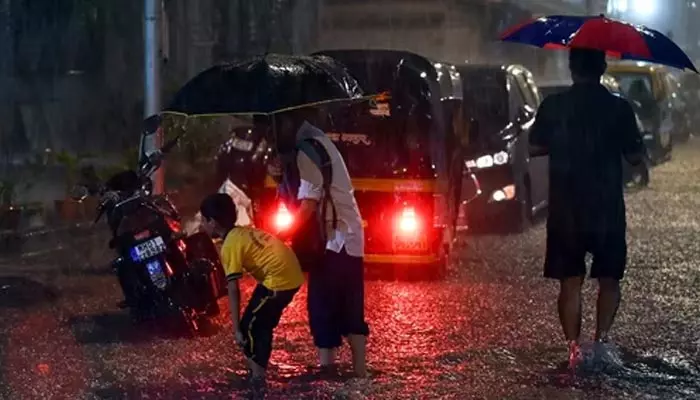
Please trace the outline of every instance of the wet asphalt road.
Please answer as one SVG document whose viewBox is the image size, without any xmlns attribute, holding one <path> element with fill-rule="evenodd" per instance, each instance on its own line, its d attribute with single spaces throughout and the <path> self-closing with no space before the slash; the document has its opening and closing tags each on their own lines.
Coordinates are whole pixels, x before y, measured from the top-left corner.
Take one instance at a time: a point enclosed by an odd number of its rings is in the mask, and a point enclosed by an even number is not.
<svg viewBox="0 0 700 400">
<path fill-rule="evenodd" d="M 676 150 L 672 161 L 653 170 L 651 188 L 628 195 L 629 265 L 619 317 L 613 333 L 624 364 L 620 370 L 604 373 L 588 373 L 572 379 L 564 372 L 565 350 L 555 312 L 556 283 L 540 278 L 545 234 L 541 225 L 520 236 L 461 237 L 458 261 L 446 282 L 400 282 L 372 281 L 367 283 L 367 313 L 372 331 L 368 351 L 373 378 L 367 381 L 345 378 L 317 380 L 313 371 L 314 355 L 307 329 L 304 292 L 300 293 L 287 311 L 276 334 L 267 398 L 548 399 L 700 398 L 700 164 L 700 140 L 696 140 Z M 108 255 L 100 241 L 92 246 L 80 244 L 63 253 L 46 255 L 24 264 L 6 262 L 0 268 L 0 399 L 241 398 L 251 397 L 243 378 L 243 358 L 234 345 L 227 310 L 217 320 L 218 332 L 196 339 L 168 338 L 151 330 L 134 328 L 114 305 L 120 296 L 116 282 L 102 267 Z M 595 286 L 587 284 L 584 331 L 592 335 Z M 349 355 L 346 348 L 342 356 L 346 372 Z"/>
</svg>

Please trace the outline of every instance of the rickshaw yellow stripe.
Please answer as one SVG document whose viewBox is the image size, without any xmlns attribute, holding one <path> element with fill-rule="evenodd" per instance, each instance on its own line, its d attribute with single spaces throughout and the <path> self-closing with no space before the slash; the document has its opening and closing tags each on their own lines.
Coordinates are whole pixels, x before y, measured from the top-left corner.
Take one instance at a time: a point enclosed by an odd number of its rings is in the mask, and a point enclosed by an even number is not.
<svg viewBox="0 0 700 400">
<path fill-rule="evenodd" d="M 353 188 L 357 191 L 365 191 L 386 192 L 390 193 L 399 192 L 412 192 L 431 193 L 435 192 L 435 181 L 431 180 L 394 179 L 355 178 L 357 179 L 352 179 Z"/>
<path fill-rule="evenodd" d="M 278 183 L 271 177 L 272 176 L 266 175 L 264 183 L 264 187 L 267 188 L 276 188 L 278 187 Z"/>
<path fill-rule="evenodd" d="M 388 193 L 403 192 L 432 193 L 436 193 L 436 182 L 432 180 L 391 179 L 360 178 L 356 178 L 351 180 L 355 191 L 368 191 Z M 265 179 L 264 186 L 267 188 L 276 188 L 277 184 L 272 177 L 268 175 Z"/>
<path fill-rule="evenodd" d="M 410 264 L 414 265 L 421 264 L 429 264 L 438 262 L 439 258 L 435 254 L 427 255 L 404 255 L 382 254 L 365 254 L 364 258 L 364 262 L 378 264 Z"/>
</svg>

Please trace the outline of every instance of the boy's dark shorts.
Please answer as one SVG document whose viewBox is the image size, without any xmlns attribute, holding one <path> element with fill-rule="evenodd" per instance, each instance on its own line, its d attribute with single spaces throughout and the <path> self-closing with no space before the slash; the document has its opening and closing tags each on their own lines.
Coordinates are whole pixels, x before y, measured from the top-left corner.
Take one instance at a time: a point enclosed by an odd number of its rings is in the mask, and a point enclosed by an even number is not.
<svg viewBox="0 0 700 400">
<path fill-rule="evenodd" d="M 545 277 L 559 280 L 586 275 L 586 268 L 585 259 L 586 253 L 592 253 L 593 259 L 590 275 L 593 279 L 608 278 L 618 280 L 622 279 L 625 271 L 627 255 L 626 234 L 624 228 L 593 233 L 575 232 L 566 232 L 548 229 L 547 236 L 547 246 L 544 273 Z"/>
<path fill-rule="evenodd" d="M 263 368 L 267 368 L 272 349 L 273 330 L 278 324 L 284 310 L 291 302 L 298 289 L 278 291 L 271 291 L 259 283 L 255 288 L 241 319 L 240 328 L 245 341 L 243 348 L 245 355 Z"/>
<path fill-rule="evenodd" d="M 369 329 L 364 318 L 364 271 L 363 258 L 351 256 L 343 249 L 340 254 L 326 249 L 321 265 L 310 269 L 309 273 L 308 300 L 309 322 L 315 346 L 319 348 L 332 348 L 339 347 L 342 343 L 342 337 L 349 335 L 369 335 Z"/>
</svg>

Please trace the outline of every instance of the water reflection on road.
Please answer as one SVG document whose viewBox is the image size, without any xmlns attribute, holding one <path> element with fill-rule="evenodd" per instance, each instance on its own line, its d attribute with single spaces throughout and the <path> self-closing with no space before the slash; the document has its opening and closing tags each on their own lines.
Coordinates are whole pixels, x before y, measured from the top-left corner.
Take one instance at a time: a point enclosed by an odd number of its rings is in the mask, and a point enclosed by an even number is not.
<svg viewBox="0 0 700 400">
<path fill-rule="evenodd" d="M 700 308 L 700 240 L 698 232 L 700 197 L 686 195 L 700 193 L 700 145 L 693 143 L 676 153 L 673 161 L 654 170 L 651 189 L 629 195 L 630 267 L 624 286 L 624 300 L 613 336 L 619 346 L 620 363 L 617 369 L 585 370 L 575 377 L 565 372 L 565 351 L 555 313 L 556 284 L 540 279 L 544 237 L 542 225 L 523 235 L 504 237 L 461 237 L 460 257 L 446 282 L 396 282 L 374 281 L 367 282 L 367 317 L 372 328 L 368 348 L 372 377 L 369 381 L 350 378 L 349 350 L 341 351 L 341 375 L 321 380 L 314 366 L 315 355 L 308 332 L 304 290 L 299 294 L 285 314 L 276 335 L 267 398 L 417 398 L 493 398 L 536 398 L 559 399 L 596 398 L 700 398 Z M 11 278 L 0 272 L 0 399 L 91 398 L 243 398 L 252 394 L 245 384 L 243 358 L 234 346 L 225 302 L 215 330 L 195 340 L 170 336 L 151 327 L 134 328 L 114 305 L 119 298 L 115 280 L 107 274 L 67 274 L 47 268 L 36 274 L 28 265 L 25 274 L 14 268 Z M 593 301 L 586 304 L 584 333 L 593 333 Z M 595 285 L 586 284 L 586 295 L 593 300 Z M 244 296 L 248 295 L 252 285 L 246 283 Z"/>
</svg>

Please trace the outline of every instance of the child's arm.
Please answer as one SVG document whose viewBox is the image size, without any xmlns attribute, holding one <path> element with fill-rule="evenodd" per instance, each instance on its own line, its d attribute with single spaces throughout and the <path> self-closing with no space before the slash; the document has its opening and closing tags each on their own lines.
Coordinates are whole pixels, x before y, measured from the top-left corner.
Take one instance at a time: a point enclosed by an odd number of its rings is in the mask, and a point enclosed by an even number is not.
<svg viewBox="0 0 700 400">
<path fill-rule="evenodd" d="M 233 331 L 237 334 L 240 330 L 240 291 L 239 286 L 238 279 L 233 280 L 229 280 L 228 285 L 228 293 L 230 305 L 231 317 L 233 327 Z"/>
<path fill-rule="evenodd" d="M 244 249 L 241 241 L 225 241 L 222 248 L 221 257 L 222 263 L 228 283 L 228 291 L 231 316 L 234 332 L 235 333 L 239 331 L 240 317 L 240 292 L 238 280 L 243 276 L 243 267 L 242 262 Z"/>
</svg>

